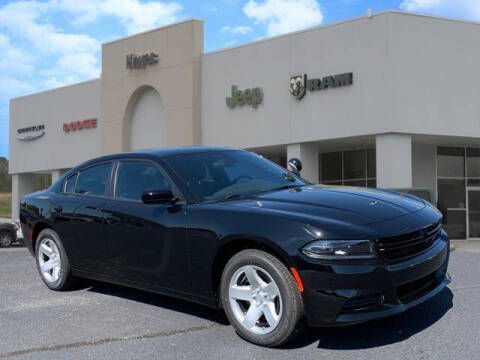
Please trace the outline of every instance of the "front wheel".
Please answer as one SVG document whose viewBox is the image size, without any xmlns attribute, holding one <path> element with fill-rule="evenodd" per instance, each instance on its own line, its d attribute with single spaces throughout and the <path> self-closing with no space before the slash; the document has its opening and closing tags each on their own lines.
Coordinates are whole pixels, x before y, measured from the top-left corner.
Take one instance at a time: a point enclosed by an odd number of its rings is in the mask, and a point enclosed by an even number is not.
<svg viewBox="0 0 480 360">
<path fill-rule="evenodd" d="M 36 261 L 38 270 L 43 281 L 49 289 L 61 291 L 69 289 L 73 284 L 75 279 L 72 275 L 69 261 L 62 243 L 57 233 L 50 229 L 44 229 L 39 233 L 36 245 Z"/>
<path fill-rule="evenodd" d="M 4 230 L 0 232 L 0 247 L 4 248 L 8 247 L 12 245 L 14 240 L 14 236 L 10 231 Z"/>
<path fill-rule="evenodd" d="M 239 335 L 246 340 L 259 345 L 272 347 L 282 345 L 303 331 L 304 313 L 303 301 L 293 276 L 279 259 L 264 251 L 249 249 L 240 252 L 230 259 L 223 272 L 221 283 L 221 298 L 223 307 L 229 320 Z"/>
</svg>

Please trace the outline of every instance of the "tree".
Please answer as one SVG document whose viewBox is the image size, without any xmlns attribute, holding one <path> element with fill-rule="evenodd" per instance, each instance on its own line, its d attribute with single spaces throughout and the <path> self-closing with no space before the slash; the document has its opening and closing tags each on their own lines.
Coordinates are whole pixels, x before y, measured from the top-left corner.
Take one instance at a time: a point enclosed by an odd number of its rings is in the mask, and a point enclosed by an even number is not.
<svg viewBox="0 0 480 360">
<path fill-rule="evenodd" d="M 12 182 L 11 175 L 8 174 L 8 170 L 9 162 L 5 157 L 0 157 L 0 193 L 11 193 L 12 189 Z"/>
</svg>

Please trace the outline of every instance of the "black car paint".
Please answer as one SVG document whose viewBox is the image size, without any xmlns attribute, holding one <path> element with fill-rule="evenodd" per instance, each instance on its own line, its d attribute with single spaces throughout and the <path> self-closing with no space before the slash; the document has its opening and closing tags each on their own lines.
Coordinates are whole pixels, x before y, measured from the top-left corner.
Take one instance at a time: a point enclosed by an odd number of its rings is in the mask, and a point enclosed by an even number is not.
<svg viewBox="0 0 480 360">
<path fill-rule="evenodd" d="M 399 312 L 434 295 L 450 281 L 446 273 L 449 239 L 445 233 L 427 250 L 408 260 L 393 265 L 380 259 L 371 260 L 331 261 L 310 259 L 299 250 L 311 240 L 295 236 L 306 224 L 320 230 L 324 239 L 372 239 L 403 234 L 426 227 L 441 220 L 439 212 L 421 200 L 408 195 L 379 190 L 311 185 L 222 201 L 198 203 L 192 194 L 184 187 L 165 160 L 170 157 L 193 153 L 227 150 L 215 148 L 173 148 L 165 150 L 154 150 L 114 155 L 92 160 L 71 170 L 46 191 L 25 196 L 21 203 L 21 224 L 24 234 L 30 234 L 25 242 L 30 251 L 34 252 L 33 238 L 45 226 L 52 228 L 59 234 L 71 259 L 72 272 L 80 276 L 113 282 L 186 299 L 218 308 L 218 278 L 216 265 L 225 263 L 223 249 L 229 246 L 242 247 L 246 242 L 274 253 L 289 267 L 295 267 L 299 272 L 305 288 L 303 294 L 308 324 L 313 325 L 328 325 L 362 321 Z M 99 162 L 111 161 L 115 164 L 120 159 L 140 159 L 156 162 L 174 185 L 180 200 L 174 204 L 146 204 L 139 202 L 114 199 L 112 190 L 113 174 L 106 198 L 61 193 L 63 181 L 72 174 Z M 415 280 L 433 271 L 440 279 L 434 290 L 408 304 L 402 304 L 395 295 L 395 286 Z M 342 307 L 349 299 L 366 293 L 384 294 L 385 300 L 380 309 L 352 314 L 342 314 Z"/>
</svg>

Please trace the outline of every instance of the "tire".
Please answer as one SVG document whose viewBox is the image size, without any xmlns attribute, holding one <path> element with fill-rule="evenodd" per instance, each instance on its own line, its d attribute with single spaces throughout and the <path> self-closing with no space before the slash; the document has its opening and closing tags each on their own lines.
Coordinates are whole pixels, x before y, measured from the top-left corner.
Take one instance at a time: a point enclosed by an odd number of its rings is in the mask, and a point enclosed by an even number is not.
<svg viewBox="0 0 480 360">
<path fill-rule="evenodd" d="M 221 280 L 221 301 L 227 317 L 239 336 L 248 341 L 258 345 L 269 347 L 277 347 L 291 340 L 302 332 L 304 327 L 304 310 L 303 301 L 294 278 L 290 272 L 280 260 L 272 255 L 263 251 L 252 249 L 239 252 L 230 259 L 224 269 Z M 249 278 L 255 279 L 252 282 Z"/>
<path fill-rule="evenodd" d="M 70 263 L 62 243 L 57 233 L 51 229 L 43 229 L 37 237 L 35 256 L 36 259 L 37 269 L 45 285 L 52 290 L 61 291 L 70 289 L 76 281 L 76 278 L 72 277 Z M 45 270 L 51 268 L 49 271 Z"/>
<path fill-rule="evenodd" d="M 0 230 L 0 248 L 6 248 L 12 245 L 14 241 L 14 236 L 10 231 L 6 230 L 2 230 L 1 232 Z"/>
</svg>

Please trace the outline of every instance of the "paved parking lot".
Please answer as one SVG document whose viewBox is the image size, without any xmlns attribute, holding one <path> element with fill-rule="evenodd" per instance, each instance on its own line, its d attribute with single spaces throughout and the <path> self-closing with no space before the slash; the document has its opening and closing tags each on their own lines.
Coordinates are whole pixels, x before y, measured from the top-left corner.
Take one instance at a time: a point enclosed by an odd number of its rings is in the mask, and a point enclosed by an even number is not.
<svg viewBox="0 0 480 360">
<path fill-rule="evenodd" d="M 252 345 L 238 338 L 221 313 L 200 306 L 161 296 L 101 283 L 92 283 L 90 287 L 71 292 L 59 293 L 49 291 L 38 277 L 33 260 L 24 248 L 0 249 L 0 358 L 29 359 L 238 359 L 456 359 L 479 359 L 480 350 L 480 253 L 456 250 L 452 253 L 450 272 L 453 277 L 453 283 L 434 299 L 399 316 L 345 328 L 309 330 L 306 334 L 283 349 L 266 349 Z"/>
</svg>

